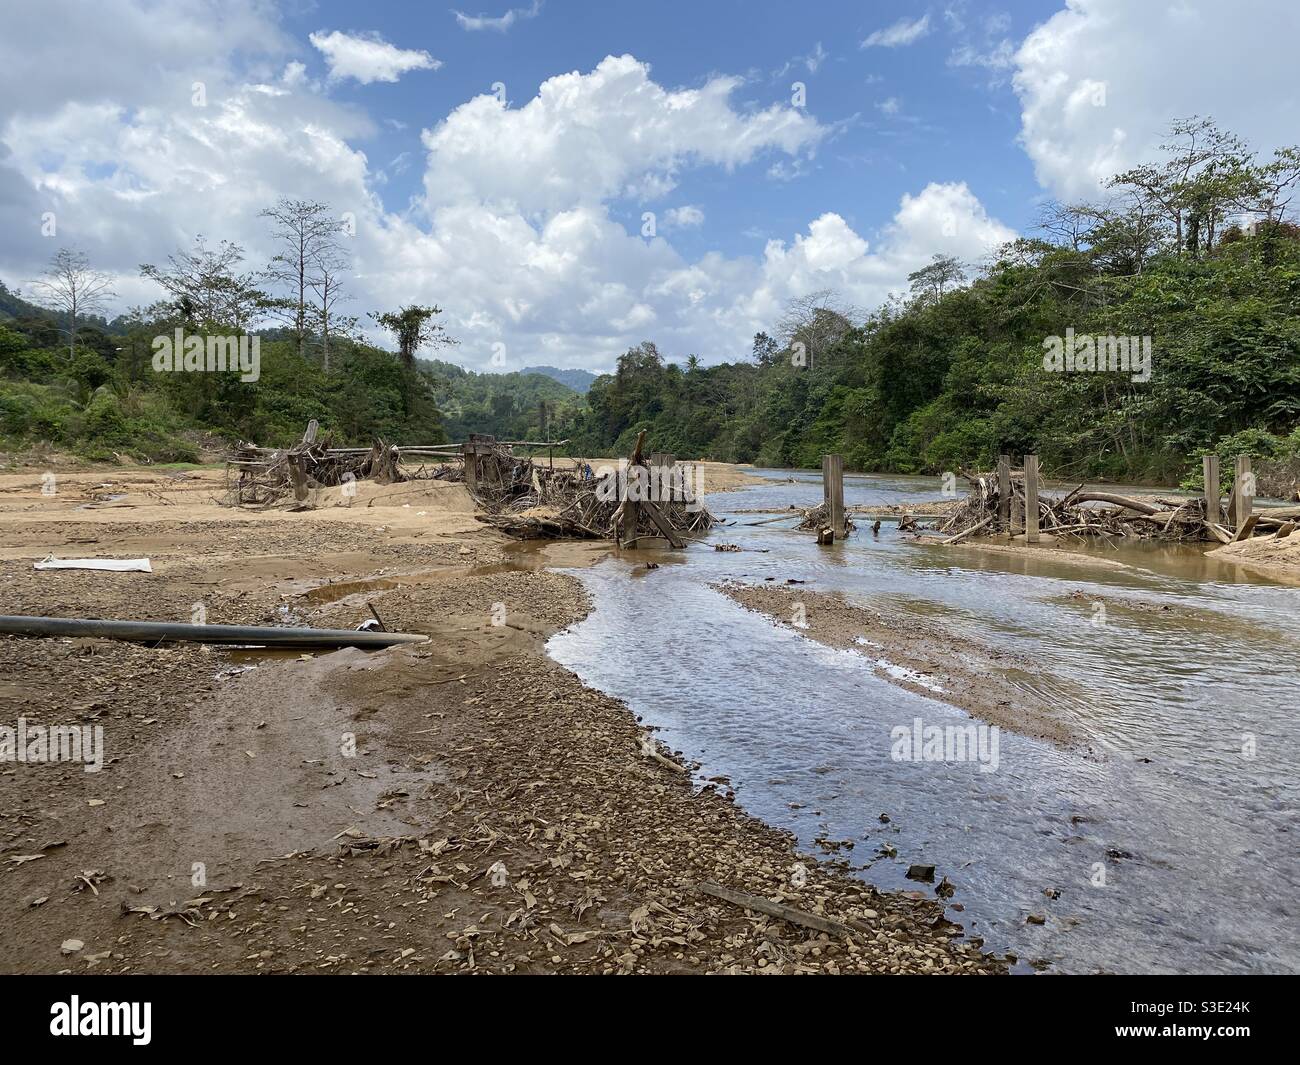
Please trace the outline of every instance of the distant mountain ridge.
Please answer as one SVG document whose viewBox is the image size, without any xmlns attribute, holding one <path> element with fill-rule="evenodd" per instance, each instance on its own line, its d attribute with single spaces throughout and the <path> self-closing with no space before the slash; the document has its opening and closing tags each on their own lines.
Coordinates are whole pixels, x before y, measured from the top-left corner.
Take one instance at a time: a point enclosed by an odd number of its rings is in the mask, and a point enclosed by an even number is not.
<svg viewBox="0 0 1300 1065">
<path fill-rule="evenodd" d="M 521 370 L 521 374 L 539 374 L 550 378 L 563 384 L 581 394 L 585 394 L 596 379 L 598 375 L 584 369 L 563 369 L 550 366 L 542 365 L 526 367 Z"/>
</svg>

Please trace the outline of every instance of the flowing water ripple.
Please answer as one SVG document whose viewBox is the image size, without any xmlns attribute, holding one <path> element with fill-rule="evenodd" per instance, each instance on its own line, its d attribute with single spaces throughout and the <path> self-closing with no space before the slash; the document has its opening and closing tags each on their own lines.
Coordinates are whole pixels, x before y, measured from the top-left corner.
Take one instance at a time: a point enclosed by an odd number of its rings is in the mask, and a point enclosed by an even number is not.
<svg viewBox="0 0 1300 1065">
<path fill-rule="evenodd" d="M 714 534 L 746 551 L 642 552 L 576 572 L 594 599 L 587 620 L 551 639 L 547 650 L 586 682 L 624 700 L 672 746 L 733 782 L 741 805 L 770 823 L 793 830 L 808 851 L 818 836 L 856 841 L 844 855 L 882 888 L 918 888 L 903 876 L 910 863 L 932 864 L 957 887 L 951 917 L 994 948 L 1061 972 L 1295 972 L 1300 970 L 1296 906 L 1300 861 L 1295 832 L 1298 793 L 1292 755 L 1300 746 L 1300 721 L 1293 712 L 1300 648 L 1293 617 L 1297 591 L 1231 573 L 1226 577 L 1194 552 L 1140 549 L 1108 554 L 1132 565 L 1114 570 L 1072 567 L 1053 561 L 921 547 L 862 530 L 846 544 L 823 549 L 785 528 L 735 525 Z M 894 761 L 890 729 L 920 718 L 928 725 L 968 721 L 955 707 L 898 688 L 874 673 L 875 657 L 826 648 L 741 608 L 707 585 L 727 578 L 761 582 L 806 579 L 810 591 L 841 591 L 852 601 L 931 616 L 1042 665 L 1017 680 L 1076 721 L 1101 755 L 1092 758 L 1002 731 L 996 772 L 981 772 L 978 764 Z M 798 484 L 763 485 L 711 499 L 711 508 L 740 522 L 761 518 L 735 510 L 821 501 L 820 481 L 803 474 Z M 845 485 L 849 504 L 897 502 L 936 495 L 937 480 L 851 477 Z M 1093 625 L 1089 603 L 1113 596 L 1152 607 L 1149 611 L 1110 610 L 1104 626 Z M 1245 735 L 1255 736 L 1255 756 L 1242 755 Z M 633 568 L 653 556 L 659 570 Z"/>
</svg>

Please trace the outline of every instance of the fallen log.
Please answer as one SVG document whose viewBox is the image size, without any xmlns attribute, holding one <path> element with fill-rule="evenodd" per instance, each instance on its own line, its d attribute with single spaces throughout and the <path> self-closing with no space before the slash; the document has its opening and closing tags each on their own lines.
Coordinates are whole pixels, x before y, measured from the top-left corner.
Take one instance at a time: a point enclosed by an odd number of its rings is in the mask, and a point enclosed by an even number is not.
<svg viewBox="0 0 1300 1065">
<path fill-rule="evenodd" d="M 995 516 L 994 513 L 990 515 L 978 523 L 955 535 L 940 541 L 941 544 L 947 545 L 957 543 L 987 526 L 992 522 Z"/>
<path fill-rule="evenodd" d="M 1207 521 L 1203 521 L 1203 526 L 1213 539 L 1217 540 L 1221 544 L 1227 544 L 1232 542 L 1232 534 L 1221 525 Z"/>
<path fill-rule="evenodd" d="M 1074 496 L 1074 502 L 1087 502 L 1091 501 L 1107 503 L 1147 515 L 1156 515 L 1162 512 L 1163 508 L 1137 500 L 1111 493 L 1097 492 L 1080 492 Z"/>
</svg>

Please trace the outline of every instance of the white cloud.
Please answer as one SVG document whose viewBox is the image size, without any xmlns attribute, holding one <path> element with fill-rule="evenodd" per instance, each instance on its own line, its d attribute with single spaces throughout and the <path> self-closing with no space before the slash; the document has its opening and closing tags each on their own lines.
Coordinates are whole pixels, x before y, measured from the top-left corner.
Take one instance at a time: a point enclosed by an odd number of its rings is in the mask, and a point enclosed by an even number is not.
<svg viewBox="0 0 1300 1065">
<path fill-rule="evenodd" d="M 691 164 L 715 164 L 731 170 L 770 150 L 793 156 L 813 149 L 827 131 L 805 112 L 778 105 L 741 113 L 729 100 L 741 79 L 718 75 L 697 89 L 668 90 L 651 80 L 648 65 L 626 55 L 605 57 L 590 74 L 568 73 L 543 81 L 536 96 L 522 107 L 510 109 L 493 95 L 479 96 L 455 109 L 438 126 L 422 135 L 430 157 L 424 185 L 431 206 L 473 199 L 517 206 L 525 211 L 550 211 L 624 195 L 651 201 L 675 187 L 677 170 Z"/>
<path fill-rule="evenodd" d="M 807 55 L 797 56 L 783 63 L 781 67 L 773 72 L 773 77 L 778 78 L 784 77 L 793 69 L 799 66 L 803 66 L 809 74 L 815 74 L 829 56 L 819 40 Z"/>
<path fill-rule="evenodd" d="M 893 116 L 898 114 L 901 108 L 901 101 L 896 97 L 889 97 L 875 105 L 884 115 Z"/>
<path fill-rule="evenodd" d="M 873 32 L 860 44 L 864 48 L 878 46 L 891 48 L 909 45 L 928 34 L 930 30 L 929 14 L 916 19 L 910 20 L 905 17 L 901 18 L 887 27 Z"/>
<path fill-rule="evenodd" d="M 426 51 L 402 49 L 385 41 L 376 33 L 352 35 L 336 31 L 328 33 L 318 31 L 309 34 L 309 41 L 324 55 L 331 80 L 353 79 L 363 84 L 369 84 L 377 81 L 396 82 L 405 72 L 422 69 L 436 70 L 443 65 Z"/>
<path fill-rule="evenodd" d="M 509 9 L 504 15 L 493 17 L 484 15 L 470 16 L 457 11 L 453 12 L 459 26 L 468 31 L 478 31 L 487 30 L 506 32 L 518 21 L 537 17 L 541 8 L 541 0 L 535 0 L 530 7 Z"/>
<path fill-rule="evenodd" d="M 680 207 L 671 208 L 665 214 L 665 224 L 667 228 L 691 228 L 701 226 L 705 219 L 705 213 L 701 208 L 695 205 L 684 205 Z"/>
<path fill-rule="evenodd" d="M 1175 3 L 1133 3 L 1128 0 L 1068 0 L 1067 6 L 1029 34 L 1016 53 L 1013 84 L 1022 104 L 1022 143 L 1033 162 L 1039 181 L 1062 198 L 1096 196 L 1102 182 L 1118 171 L 1153 158 L 1170 121 L 1196 114 L 1209 115 L 1262 150 L 1295 141 L 1300 88 L 1295 75 L 1294 45 L 1300 38 L 1300 6 L 1285 0 L 1242 0 L 1226 5 L 1217 0 L 1179 0 Z"/>
<path fill-rule="evenodd" d="M 997 42 L 987 49 L 982 50 L 971 44 L 960 45 L 951 52 L 947 65 L 958 67 L 978 66 L 993 70 L 1000 70 L 1010 68 L 1014 62 L 1015 47 L 1010 40 L 1004 39 Z"/>
</svg>

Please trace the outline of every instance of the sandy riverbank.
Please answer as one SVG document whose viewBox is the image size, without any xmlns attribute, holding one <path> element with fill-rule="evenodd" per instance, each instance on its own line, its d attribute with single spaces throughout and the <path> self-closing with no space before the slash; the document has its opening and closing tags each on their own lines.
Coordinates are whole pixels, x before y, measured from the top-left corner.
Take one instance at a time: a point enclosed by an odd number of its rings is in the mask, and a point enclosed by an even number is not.
<svg viewBox="0 0 1300 1065">
<path fill-rule="evenodd" d="M 1231 562 L 1254 572 L 1296 585 L 1300 585 L 1300 529 L 1295 529 L 1286 537 L 1267 535 L 1252 538 L 1241 542 L 1221 546 L 1210 552 L 1211 557 Z"/>
<path fill-rule="evenodd" d="M 1045 701 L 1041 693 L 1041 670 L 1031 664 L 951 630 L 940 619 L 888 614 L 851 604 L 840 593 L 823 593 L 801 586 L 726 584 L 718 589 L 741 605 L 826 646 L 853 651 L 876 661 L 876 674 L 909 691 L 939 699 L 989 723 L 1064 746 L 1075 746 L 1080 740 L 1070 720 Z M 1026 683 L 1033 676 L 1039 683 Z"/>
<path fill-rule="evenodd" d="M 578 580 L 546 569 L 607 557 L 609 544 L 517 545 L 476 522 L 462 485 L 375 485 L 306 513 L 230 511 L 213 503 L 222 483 L 218 471 L 93 470 L 58 475 L 55 495 L 42 495 L 39 474 L 0 476 L 0 612 L 188 621 L 200 603 L 208 621 L 352 628 L 376 608 L 391 628 L 430 634 L 431 642 L 382 652 L 279 657 L 187 647 L 148 648 L 102 641 L 0 638 L 0 724 L 102 726 L 106 763 L 92 774 L 78 764 L 0 763 L 0 958 L 8 972 L 679 972 L 871 972 L 1002 971 L 971 944 L 957 942 L 932 893 L 884 894 L 795 849 L 791 837 L 743 814 L 720 782 L 702 788 L 653 744 L 624 704 L 589 688 L 544 656 L 543 640 L 590 609 Z M 856 927 L 848 936 L 811 932 L 696 892 L 708 880 Z M 32 570 L 33 561 L 46 556 L 151 557 L 151 574 Z"/>
</svg>

